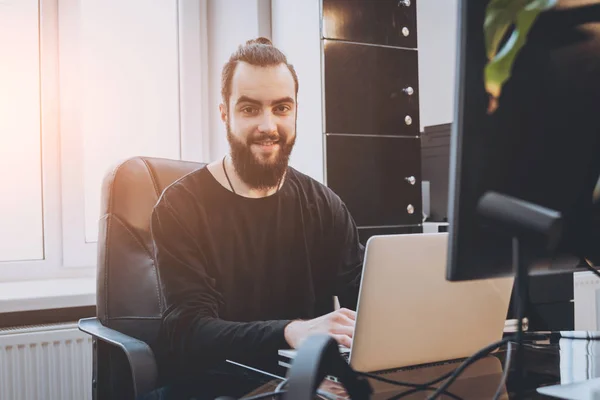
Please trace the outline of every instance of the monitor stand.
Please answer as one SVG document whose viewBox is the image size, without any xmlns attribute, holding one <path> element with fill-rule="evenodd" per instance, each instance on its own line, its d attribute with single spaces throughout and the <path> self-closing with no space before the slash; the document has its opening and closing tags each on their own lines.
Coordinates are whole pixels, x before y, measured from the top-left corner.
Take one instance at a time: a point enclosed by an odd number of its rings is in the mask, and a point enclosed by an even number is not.
<svg viewBox="0 0 600 400">
<path fill-rule="evenodd" d="M 540 243 L 544 243 L 547 250 L 551 252 L 557 245 L 562 235 L 562 217 L 559 212 L 516 198 L 496 192 L 490 191 L 482 196 L 477 205 L 477 211 L 480 216 L 492 222 L 497 227 L 499 231 L 512 237 L 512 261 L 515 278 L 517 321 L 517 331 L 514 338 L 517 345 L 515 361 L 516 367 L 514 376 L 517 398 L 519 398 L 525 385 L 523 335 L 523 322 L 529 291 L 529 269 L 522 257 L 522 246 L 533 240 Z"/>
<path fill-rule="evenodd" d="M 545 241 L 547 250 L 551 251 L 555 249 L 562 235 L 562 218 L 559 212 L 496 192 L 486 192 L 478 204 L 478 213 L 497 224 L 501 230 L 512 235 L 513 239 L 513 266 L 516 276 L 518 318 L 522 322 L 525 299 L 527 295 L 529 272 L 521 257 L 520 246 L 526 244 L 528 238 L 532 235 L 540 237 Z M 600 378 L 592 379 L 564 385 L 556 385 L 538 388 L 537 392 L 546 396 L 570 400 L 600 400 Z M 522 347 L 523 334 L 522 327 L 519 323 L 516 337 L 517 341 L 516 368 L 517 396 L 522 388 L 524 354 Z M 574 332 L 561 332 L 561 336 L 566 338 L 595 340 L 600 339 L 600 332 L 576 331 Z"/>
</svg>

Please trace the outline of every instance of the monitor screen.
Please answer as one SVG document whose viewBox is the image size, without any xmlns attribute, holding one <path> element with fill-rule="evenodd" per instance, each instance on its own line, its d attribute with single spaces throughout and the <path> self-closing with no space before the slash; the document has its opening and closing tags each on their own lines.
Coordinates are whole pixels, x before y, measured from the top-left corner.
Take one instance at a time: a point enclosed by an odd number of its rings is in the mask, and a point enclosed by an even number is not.
<svg viewBox="0 0 600 400">
<path fill-rule="evenodd" d="M 509 78 L 502 87 L 495 109 L 486 90 L 484 70 L 487 63 L 484 23 L 489 0 L 459 0 L 458 47 L 454 121 L 451 132 L 448 219 L 449 223 L 449 241 L 447 279 L 452 280 L 485 279 L 513 274 L 511 259 L 511 236 L 485 220 L 477 213 L 478 202 L 485 193 L 494 191 L 561 212 L 564 224 L 562 238 L 556 251 L 551 253 L 541 244 L 523 242 L 520 247 L 522 259 L 533 274 L 573 267 L 584 257 L 600 262 L 600 206 L 593 196 L 600 174 L 600 0 L 559 1 L 555 7 L 540 14 L 529 32 L 525 43 L 514 60 Z M 502 43 L 510 44 L 510 30 Z"/>
</svg>

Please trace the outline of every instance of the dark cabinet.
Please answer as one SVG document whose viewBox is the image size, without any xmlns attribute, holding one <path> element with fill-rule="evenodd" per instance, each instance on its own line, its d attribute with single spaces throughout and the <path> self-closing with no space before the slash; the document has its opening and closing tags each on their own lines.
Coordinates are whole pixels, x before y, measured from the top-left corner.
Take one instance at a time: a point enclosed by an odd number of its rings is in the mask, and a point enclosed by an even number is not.
<svg viewBox="0 0 600 400">
<path fill-rule="evenodd" d="M 359 227 L 390 226 L 420 224 L 422 219 L 421 197 L 420 138 L 338 135 L 327 135 L 326 139 L 327 183 L 344 201 Z"/>
<path fill-rule="evenodd" d="M 376 135 L 418 136 L 420 132 L 418 77 L 418 51 L 412 50 L 338 42 L 325 40 L 323 44 L 324 53 L 325 133 Z"/>
<path fill-rule="evenodd" d="M 322 0 L 322 38 L 391 46 L 417 48 L 416 0 Z"/>
<path fill-rule="evenodd" d="M 321 56 L 323 99 L 323 126 L 325 154 L 325 177 L 327 186 L 337 193 L 348 208 L 357 225 L 361 242 L 365 244 L 372 235 L 423 233 L 422 222 L 420 132 L 416 0 L 321 0 Z"/>
</svg>

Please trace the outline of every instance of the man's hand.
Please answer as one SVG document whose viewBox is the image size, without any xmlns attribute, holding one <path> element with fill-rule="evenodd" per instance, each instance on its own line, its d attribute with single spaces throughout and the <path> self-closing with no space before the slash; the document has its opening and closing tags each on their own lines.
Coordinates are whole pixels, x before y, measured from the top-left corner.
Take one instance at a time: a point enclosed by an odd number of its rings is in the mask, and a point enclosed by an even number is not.
<svg viewBox="0 0 600 400">
<path fill-rule="evenodd" d="M 311 335 L 319 333 L 325 333 L 330 335 L 341 345 L 350 348 L 354 332 L 356 312 L 345 308 L 341 308 L 333 312 L 311 320 L 303 321 L 294 321 L 287 325 L 284 332 L 285 338 L 289 345 L 293 348 L 298 348 L 305 339 Z"/>
</svg>

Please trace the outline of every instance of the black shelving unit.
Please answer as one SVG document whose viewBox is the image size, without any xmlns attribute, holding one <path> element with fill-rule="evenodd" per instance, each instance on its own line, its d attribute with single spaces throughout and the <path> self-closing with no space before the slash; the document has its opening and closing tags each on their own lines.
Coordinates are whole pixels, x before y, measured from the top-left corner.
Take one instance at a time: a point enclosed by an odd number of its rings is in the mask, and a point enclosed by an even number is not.
<svg viewBox="0 0 600 400">
<path fill-rule="evenodd" d="M 362 243 L 375 234 L 422 233 L 421 164 L 417 30 L 417 5 L 415 0 L 364 0 L 358 1 L 336 0 L 321 0 L 321 43 L 323 98 L 323 128 L 325 156 L 325 183 L 336 192 L 347 205 L 358 226 Z"/>
</svg>

